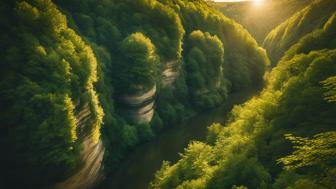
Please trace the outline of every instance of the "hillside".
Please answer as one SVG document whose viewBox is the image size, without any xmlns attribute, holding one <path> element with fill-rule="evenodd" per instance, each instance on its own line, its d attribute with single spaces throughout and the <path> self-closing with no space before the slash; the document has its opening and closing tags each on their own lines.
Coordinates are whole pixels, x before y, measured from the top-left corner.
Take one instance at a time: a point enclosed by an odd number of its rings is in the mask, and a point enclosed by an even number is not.
<svg viewBox="0 0 336 189">
<path fill-rule="evenodd" d="M 1 158 L 5 182 L 0 185 L 11 183 L 13 188 L 26 184 L 32 188 L 42 185 L 48 185 L 52 182 L 56 182 L 73 172 L 79 165 L 79 159 L 83 159 L 84 164 L 95 163 L 83 157 L 91 153 L 87 150 L 89 142 L 91 150 L 98 150 L 98 154 L 92 154 L 94 160 L 99 161 L 99 155 L 104 153 L 99 151 L 100 135 L 100 129 L 102 125 L 103 111 L 98 99 L 94 86 L 97 81 L 97 61 L 91 47 L 72 29 L 68 27 L 65 16 L 61 14 L 55 5 L 49 1 L 14 2 L 10 1 L 1 1 L 1 15 L 0 24 L 2 28 L 0 36 L 1 46 L 0 55 L 3 59 L 1 63 L 1 80 L 0 85 L 1 93 L 0 97 L 1 143 L 4 153 Z"/>
<path fill-rule="evenodd" d="M 163 189 L 181 188 L 208 189 L 331 189 L 335 188 L 336 162 L 336 3 L 332 0 L 272 0 L 260 2 L 216 3 L 200 0 L 1 0 L 0 5 L 0 146 L 3 152 L 0 158 L 1 167 L 0 188 L 33 188 L 80 189 L 84 188 Z"/>
<path fill-rule="evenodd" d="M 303 37 L 307 34 L 317 29 L 322 28 L 329 18 L 333 13 L 336 9 L 336 4 L 331 0 L 314 0 L 310 5 L 306 7 L 302 10 L 298 12 L 286 21 L 271 31 L 264 40 L 263 45 L 267 51 L 269 56 L 271 60 L 272 65 L 274 66 L 289 48 L 296 43 Z"/>
<path fill-rule="evenodd" d="M 309 4 L 310 0 L 265 0 L 258 4 L 254 2 L 221 2 L 211 3 L 211 5 L 220 11 L 225 15 L 241 24 L 255 37 L 259 44 L 261 44 L 269 32 L 297 12 Z"/>
<path fill-rule="evenodd" d="M 234 108 L 229 119 L 225 125 L 215 124 L 211 125 L 208 130 L 208 137 L 206 142 L 192 141 L 182 154 L 179 161 L 175 165 L 164 161 L 162 168 L 156 174 L 156 179 L 151 183 L 151 188 L 273 188 L 277 189 L 290 188 L 333 188 L 336 184 L 334 179 L 335 173 L 335 115 L 335 83 L 336 70 L 335 27 L 336 21 L 334 12 L 327 20 L 322 28 L 309 33 L 287 51 L 282 59 L 266 77 L 267 85 L 260 94 L 242 105 Z M 305 21 L 310 24 L 310 19 Z M 286 22 L 290 23 L 291 19 Z"/>
<path fill-rule="evenodd" d="M 269 61 L 264 50 L 258 46 L 256 42 L 246 30 L 229 18 L 225 17 L 202 1 L 164 0 L 106 0 L 102 1 L 86 0 L 67 1 L 63 0 L 24 0 L 11 1 L 7 0 L 0 3 L 1 13 L 0 23 L 3 27 L 0 33 L 1 44 L 0 55 L 3 59 L 0 86 L 1 122 L 1 146 L 7 153 L 0 159 L 5 163 L 3 180 L 1 184 L 5 186 L 39 188 L 45 186 L 55 186 L 59 188 L 72 188 L 91 187 L 103 174 L 110 175 L 130 150 L 142 142 L 150 140 L 163 129 L 180 122 L 198 112 L 210 109 L 222 104 L 230 93 L 260 84 Z"/>
</svg>

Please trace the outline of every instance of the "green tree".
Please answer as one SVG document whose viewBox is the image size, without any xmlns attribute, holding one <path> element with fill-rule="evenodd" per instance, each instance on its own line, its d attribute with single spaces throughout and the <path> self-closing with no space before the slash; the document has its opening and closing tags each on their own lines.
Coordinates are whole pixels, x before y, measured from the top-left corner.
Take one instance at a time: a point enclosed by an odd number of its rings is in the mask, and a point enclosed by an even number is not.
<svg viewBox="0 0 336 189">
<path fill-rule="evenodd" d="M 312 172 L 313 175 L 312 180 L 299 180 L 294 184 L 293 188 L 298 188 L 304 183 L 308 181 L 307 187 L 311 183 L 317 187 L 324 188 L 323 186 L 334 186 L 336 182 L 334 175 L 336 172 L 335 164 L 336 156 L 336 132 L 326 132 L 315 135 L 312 139 L 300 137 L 296 137 L 290 134 L 286 134 L 286 139 L 290 141 L 294 144 L 294 152 L 288 156 L 278 159 L 278 163 L 283 163 L 285 170 L 291 170 L 306 169 L 305 173 Z M 312 171 L 309 171 L 310 168 Z M 318 186 L 321 184 L 322 186 Z"/>
<path fill-rule="evenodd" d="M 189 37 L 187 48 L 186 70 L 187 76 L 186 80 L 189 85 L 191 95 L 193 99 L 193 103 L 200 108 L 208 108 L 213 106 L 222 102 L 226 95 L 226 83 L 224 79 L 224 70 L 223 66 L 224 56 L 224 49 L 223 44 L 217 36 L 211 36 L 208 32 L 204 33 L 198 30 L 191 33 Z"/>
<path fill-rule="evenodd" d="M 30 183 L 32 187 L 38 187 L 58 181 L 73 172 L 78 164 L 80 145 L 83 135 L 92 136 L 98 141 L 102 123 L 103 111 L 100 105 L 95 91 L 94 84 L 97 80 L 97 62 L 92 50 L 76 32 L 69 28 L 65 17 L 50 0 L 28 0 L 16 2 L 4 1 L 0 3 L 2 11 L 0 21 L 2 28 L 0 35 L 1 44 L 0 55 L 3 59 L 0 64 L 3 69 L 1 69 L 0 93 L 0 111 L 4 113 L 0 117 L 2 124 L 0 128 L 1 147 L 9 152 L 0 158 L 6 164 L 3 169 L 7 173 L 5 177 L 5 185 L 9 184 L 15 188 Z M 85 106 L 86 103 L 90 115 L 86 124 L 78 124 L 77 112 L 81 111 Z M 15 170 L 22 170 L 20 173 Z M 84 133 L 79 132 L 82 129 Z"/>
<path fill-rule="evenodd" d="M 116 69 L 115 76 L 117 82 L 118 90 L 125 92 L 133 93 L 147 90 L 155 84 L 157 72 L 157 65 L 158 59 L 155 51 L 155 47 L 152 43 L 151 40 L 141 33 L 135 33 L 124 39 L 121 46 L 121 50 L 123 57 L 117 64 L 115 68 Z"/>
</svg>

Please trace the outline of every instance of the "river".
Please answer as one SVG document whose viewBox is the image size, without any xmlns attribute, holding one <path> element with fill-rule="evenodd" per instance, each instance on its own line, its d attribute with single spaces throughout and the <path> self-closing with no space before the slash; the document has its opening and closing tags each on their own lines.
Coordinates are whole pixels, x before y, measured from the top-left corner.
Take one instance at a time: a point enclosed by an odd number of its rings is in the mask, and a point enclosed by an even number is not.
<svg viewBox="0 0 336 189">
<path fill-rule="evenodd" d="M 229 112 L 230 112 L 234 105 L 241 104 L 259 92 L 257 89 L 253 90 L 249 89 L 241 92 L 230 94 L 225 103 L 217 108 L 207 111 L 206 111 L 188 119 L 182 123 L 165 130 L 154 139 L 135 148 L 112 175 L 109 176 L 97 187 L 103 189 L 146 189 L 151 181 L 154 177 L 155 172 L 160 169 L 163 159 L 174 163 L 179 159 L 179 155 L 187 146 L 190 141 L 195 140 L 204 141 L 206 136 L 207 127 L 215 122 L 220 123 L 224 123 Z"/>
</svg>

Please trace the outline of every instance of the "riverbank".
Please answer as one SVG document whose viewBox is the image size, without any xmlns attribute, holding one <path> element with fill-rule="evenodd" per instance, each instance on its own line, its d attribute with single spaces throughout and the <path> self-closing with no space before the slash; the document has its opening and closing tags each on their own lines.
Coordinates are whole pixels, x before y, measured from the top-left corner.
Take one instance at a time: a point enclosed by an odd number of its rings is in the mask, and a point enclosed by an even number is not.
<svg viewBox="0 0 336 189">
<path fill-rule="evenodd" d="M 227 115 L 230 112 L 234 105 L 238 105 L 243 103 L 253 96 L 258 94 L 259 90 L 257 89 L 250 89 L 231 94 L 228 98 L 225 103 L 217 108 L 201 113 L 186 120 L 180 124 L 175 125 L 158 135 L 154 139 L 135 148 L 123 162 L 114 174 L 108 176 L 97 188 L 121 189 L 143 189 L 147 188 L 150 181 L 154 179 L 154 174 L 161 166 L 163 159 L 173 163 L 177 161 L 179 157 L 179 153 L 183 152 L 184 148 L 187 147 L 188 143 L 193 140 L 197 140 L 201 141 L 205 140 L 207 128 L 210 125 L 215 122 L 219 123 L 223 123 L 226 121 Z"/>
</svg>

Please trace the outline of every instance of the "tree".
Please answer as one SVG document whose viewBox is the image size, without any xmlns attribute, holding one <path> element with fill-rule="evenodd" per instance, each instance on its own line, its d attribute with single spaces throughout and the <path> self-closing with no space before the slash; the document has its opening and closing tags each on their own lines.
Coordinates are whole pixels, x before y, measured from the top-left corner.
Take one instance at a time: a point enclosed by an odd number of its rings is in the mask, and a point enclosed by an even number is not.
<svg viewBox="0 0 336 189">
<path fill-rule="evenodd" d="M 327 100 L 329 102 L 336 102 L 336 76 L 332 76 L 334 77 L 330 77 L 325 80 L 321 82 L 323 84 L 324 88 L 327 91 L 323 94 L 325 95 L 325 100 Z"/>
<path fill-rule="evenodd" d="M 223 67 L 224 57 L 224 49 L 223 44 L 220 39 L 216 36 L 211 36 L 208 32 L 202 33 L 204 32 L 198 30 L 191 33 L 188 40 L 186 66 L 187 76 L 186 80 L 190 87 L 190 92 L 193 99 L 193 104 L 200 108 L 209 108 L 214 106 L 222 101 L 226 94 L 221 92 L 226 90 L 224 79 L 224 71 Z"/>
<path fill-rule="evenodd" d="M 118 81 L 117 86 L 118 86 L 117 90 L 125 92 L 132 93 L 148 90 L 150 88 L 155 84 L 157 72 L 157 66 L 158 58 L 155 51 L 155 47 L 152 43 L 151 40 L 141 33 L 134 33 L 124 39 L 121 45 L 121 52 L 123 56 L 116 65 L 115 72 L 116 81 Z"/>
<path fill-rule="evenodd" d="M 336 132 L 326 132 L 315 135 L 312 139 L 300 137 L 296 137 L 290 134 L 286 134 L 286 139 L 290 141 L 294 144 L 294 152 L 291 154 L 277 160 L 278 162 L 283 164 L 285 169 L 290 171 L 299 170 L 305 170 L 306 178 L 302 179 L 299 178 L 296 182 L 292 184 L 291 188 L 301 188 L 304 186 L 310 186 L 310 188 L 322 188 L 331 186 L 335 186 L 336 182 L 334 177 L 336 172 L 335 164 L 336 156 Z"/>
<path fill-rule="evenodd" d="M 0 5 L 1 9 L 5 7 L 6 11 L 0 11 L 0 21 L 2 28 L 0 35 L 1 44 L 0 55 L 3 59 L 0 63 L 1 67 L 0 93 L 0 119 L 2 123 L 0 129 L 1 146 L 7 153 L 1 157 L 1 161 L 5 163 L 3 170 L 7 173 L 3 179 L 12 187 L 21 186 L 30 183 L 32 187 L 38 188 L 42 185 L 56 182 L 72 173 L 78 164 L 80 147 L 83 136 L 92 136 L 98 141 L 102 124 L 103 111 L 99 104 L 94 85 L 97 80 L 97 62 L 92 50 L 76 32 L 68 27 L 66 18 L 50 0 L 29 0 L 16 2 L 10 1 L 1 1 Z M 89 113 L 86 123 L 78 124 L 78 113 L 86 108 Z M 81 129 L 84 133 L 79 132 Z"/>
</svg>

